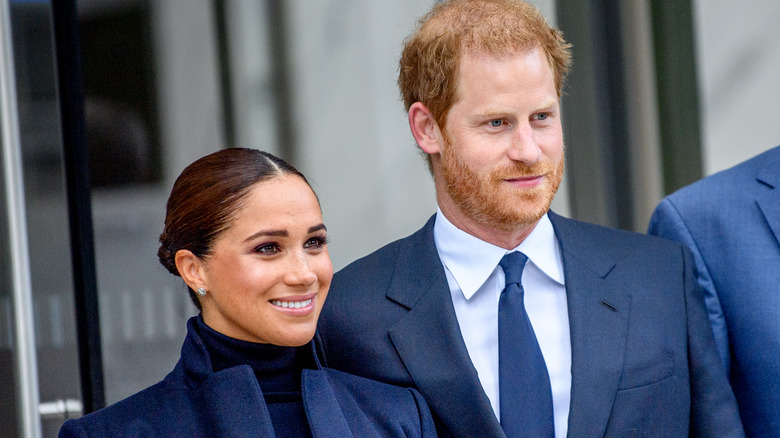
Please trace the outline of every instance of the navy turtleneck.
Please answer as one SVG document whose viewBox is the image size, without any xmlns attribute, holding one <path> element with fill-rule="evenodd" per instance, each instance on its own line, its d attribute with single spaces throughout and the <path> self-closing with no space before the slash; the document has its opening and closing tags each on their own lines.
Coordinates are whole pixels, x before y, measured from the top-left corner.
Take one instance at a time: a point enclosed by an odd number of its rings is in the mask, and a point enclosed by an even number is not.
<svg viewBox="0 0 780 438">
<path fill-rule="evenodd" d="M 301 397 L 301 376 L 303 368 L 315 368 L 312 350 L 308 344 L 301 347 L 282 347 L 269 344 L 262 344 L 238 340 L 219 333 L 207 326 L 199 314 L 195 326 L 209 353 L 213 371 L 217 372 L 237 365 L 249 365 L 254 371 L 266 402 L 275 433 L 277 438 L 311 437 Z"/>
</svg>

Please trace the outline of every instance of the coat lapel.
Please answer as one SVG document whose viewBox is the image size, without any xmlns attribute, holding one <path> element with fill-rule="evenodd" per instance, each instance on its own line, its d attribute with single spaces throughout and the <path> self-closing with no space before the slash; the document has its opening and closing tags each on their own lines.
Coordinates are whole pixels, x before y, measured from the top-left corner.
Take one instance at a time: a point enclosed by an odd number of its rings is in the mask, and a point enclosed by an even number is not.
<svg viewBox="0 0 780 438">
<path fill-rule="evenodd" d="M 354 436 L 336 398 L 326 374 L 320 370 L 303 370 L 302 383 L 302 396 L 305 410 L 313 435 L 319 438 L 346 438 Z M 362 436 L 370 436 L 371 431 L 363 431 Z"/>
<path fill-rule="evenodd" d="M 613 258 L 599 250 L 606 245 L 579 223 L 550 213 L 550 217 L 561 247 L 565 276 L 572 349 L 572 384 L 568 431 L 568 436 L 602 436 L 606 429 L 622 371 L 629 323 L 630 294 L 615 279 L 614 271 L 617 264 Z"/>
<path fill-rule="evenodd" d="M 235 437 L 258 436 L 275 437 L 269 414 L 258 381 L 249 365 L 236 366 L 217 372 L 212 372 L 212 366 L 208 351 L 196 330 L 196 316 L 187 321 L 187 334 L 181 352 L 181 358 L 176 367 L 166 379 L 175 385 L 182 384 L 192 389 L 193 393 L 190 399 L 197 411 L 201 430 L 206 431 L 206 436 Z"/>
<path fill-rule="evenodd" d="M 454 436 L 493 436 L 500 437 L 504 435 L 479 381 L 460 333 L 445 274 L 433 241 L 434 215 L 423 228 L 408 239 L 396 263 L 396 270 L 387 293 L 387 298 L 409 308 L 408 314 L 389 330 L 390 339 L 419 390 L 441 421 Z"/>
<path fill-rule="evenodd" d="M 273 438 L 275 434 L 268 409 L 253 370 L 247 365 L 241 365 L 213 373 L 208 373 L 195 391 L 194 399 L 203 405 L 197 408 L 201 415 L 203 430 L 208 431 L 208 436 L 229 437 L 264 437 Z M 321 371 L 320 363 L 315 354 L 317 370 L 303 369 L 301 389 L 305 412 L 313 435 L 319 438 L 346 438 L 354 436 L 344 415 L 325 372 Z M 191 361 L 190 375 L 204 371 L 197 368 L 204 364 L 203 357 L 198 361 Z M 367 437 L 376 436 L 376 432 L 372 429 L 359 430 L 358 436 Z M 196 343 L 191 342 L 190 346 L 197 347 Z M 356 427 L 361 423 L 355 422 Z M 200 353 L 192 349 L 195 354 Z"/>
<path fill-rule="evenodd" d="M 780 149 L 773 152 L 769 159 L 762 166 L 757 175 L 757 180 L 773 189 L 764 194 L 756 200 L 772 232 L 780 244 L 780 175 L 777 170 L 780 169 Z"/>
<path fill-rule="evenodd" d="M 268 411 L 254 373 L 248 365 L 242 365 L 211 374 L 204 380 L 202 385 L 196 390 L 193 399 L 202 402 L 203 406 L 198 409 L 201 414 L 203 428 L 212 436 L 227 437 L 237 437 L 255 436 L 274 437 L 275 435 Z"/>
</svg>

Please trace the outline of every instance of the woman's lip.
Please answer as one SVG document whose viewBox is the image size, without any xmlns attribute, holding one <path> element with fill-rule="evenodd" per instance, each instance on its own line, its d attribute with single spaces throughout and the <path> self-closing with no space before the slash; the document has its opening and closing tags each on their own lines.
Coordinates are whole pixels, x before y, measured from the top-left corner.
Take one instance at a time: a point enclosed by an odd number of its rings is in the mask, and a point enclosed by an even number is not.
<svg viewBox="0 0 780 438">
<path fill-rule="evenodd" d="M 290 296 L 282 297 L 270 300 L 269 301 L 275 308 L 281 311 L 298 315 L 307 314 L 311 312 L 314 308 L 316 293 L 310 293 L 310 294 Z"/>
</svg>

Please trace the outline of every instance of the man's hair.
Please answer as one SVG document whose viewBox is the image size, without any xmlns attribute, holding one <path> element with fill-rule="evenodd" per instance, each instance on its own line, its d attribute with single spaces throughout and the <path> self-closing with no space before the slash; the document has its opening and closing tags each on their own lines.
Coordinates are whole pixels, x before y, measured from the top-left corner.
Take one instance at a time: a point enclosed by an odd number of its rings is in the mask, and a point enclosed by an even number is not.
<svg viewBox="0 0 780 438">
<path fill-rule="evenodd" d="M 444 130 L 447 113 L 455 102 L 457 77 L 460 58 L 464 53 L 472 53 L 499 56 L 528 52 L 539 46 L 543 50 L 553 73 L 557 95 L 561 96 L 563 83 L 571 62 L 570 45 L 565 42 L 560 32 L 549 25 L 536 7 L 525 2 L 513 0 L 451 0 L 435 5 L 430 12 L 421 18 L 417 30 L 406 39 L 400 60 L 398 83 L 406 110 L 416 102 L 421 102 L 429 109 L 440 128 Z"/>
</svg>

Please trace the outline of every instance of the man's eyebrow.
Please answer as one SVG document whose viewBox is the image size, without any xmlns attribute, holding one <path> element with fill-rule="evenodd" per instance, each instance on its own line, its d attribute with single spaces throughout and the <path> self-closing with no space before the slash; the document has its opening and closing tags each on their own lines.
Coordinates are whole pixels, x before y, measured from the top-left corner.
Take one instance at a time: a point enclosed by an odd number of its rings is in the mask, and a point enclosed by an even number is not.
<svg viewBox="0 0 780 438">
<path fill-rule="evenodd" d="M 505 115 L 510 112 L 512 112 L 505 109 L 494 107 L 487 107 L 483 108 L 479 111 L 479 115 L 483 117 L 500 117 Z M 534 112 L 546 111 L 550 110 L 559 106 L 559 101 L 551 99 L 551 100 L 543 102 L 537 106 Z"/>
</svg>

